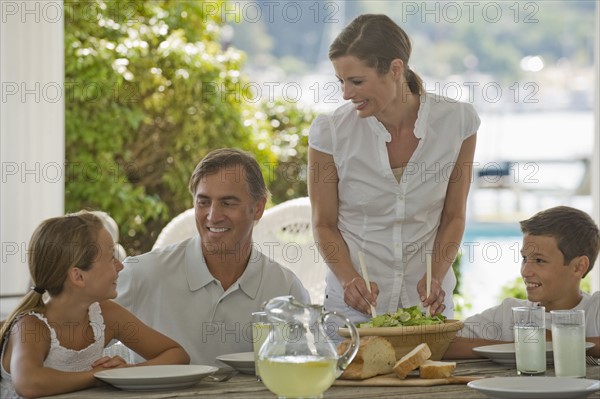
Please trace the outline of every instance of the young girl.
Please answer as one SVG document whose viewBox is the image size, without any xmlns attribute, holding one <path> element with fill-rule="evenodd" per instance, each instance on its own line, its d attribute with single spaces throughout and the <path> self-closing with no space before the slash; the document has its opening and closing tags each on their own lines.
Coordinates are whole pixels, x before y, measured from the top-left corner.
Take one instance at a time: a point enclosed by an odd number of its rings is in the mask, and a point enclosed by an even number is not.
<svg viewBox="0 0 600 399">
<path fill-rule="evenodd" d="M 29 267 L 33 287 L 16 309 L 2 325 L 0 332 L 0 398 L 35 397 L 69 392 L 87 388 L 97 384 L 93 374 L 104 369 L 128 366 L 120 356 L 103 356 L 103 348 L 114 339 L 118 340 L 148 360 L 136 365 L 188 364 L 190 358 L 183 348 L 171 339 L 147 326 L 125 309 L 111 300 L 117 296 L 116 287 L 118 274 L 124 267 L 114 256 L 114 242 L 99 218 L 88 212 L 83 212 L 45 220 L 34 232 L 29 245 Z M 47 292 L 49 299 L 44 303 L 43 294 Z"/>
</svg>

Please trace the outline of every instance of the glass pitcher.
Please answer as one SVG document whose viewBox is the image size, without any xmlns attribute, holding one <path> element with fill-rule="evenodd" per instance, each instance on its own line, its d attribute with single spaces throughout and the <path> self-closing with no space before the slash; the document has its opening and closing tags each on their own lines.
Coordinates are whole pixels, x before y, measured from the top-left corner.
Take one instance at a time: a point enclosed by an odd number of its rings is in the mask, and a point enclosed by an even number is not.
<svg viewBox="0 0 600 399">
<path fill-rule="evenodd" d="M 323 392 L 327 390 L 340 375 L 352 360 L 358 351 L 359 337 L 355 326 L 345 317 L 335 312 L 323 312 L 323 307 L 319 305 L 305 305 L 291 296 L 275 297 L 265 304 L 264 309 L 270 320 L 279 324 L 278 329 L 271 331 L 259 351 L 258 362 L 262 380 L 268 389 L 280 398 L 322 398 Z M 352 343 L 342 355 L 338 355 L 335 345 L 326 333 L 327 321 L 331 318 L 337 318 L 348 326 Z M 329 324 L 336 329 L 328 332 L 338 333 L 334 324 Z"/>
</svg>

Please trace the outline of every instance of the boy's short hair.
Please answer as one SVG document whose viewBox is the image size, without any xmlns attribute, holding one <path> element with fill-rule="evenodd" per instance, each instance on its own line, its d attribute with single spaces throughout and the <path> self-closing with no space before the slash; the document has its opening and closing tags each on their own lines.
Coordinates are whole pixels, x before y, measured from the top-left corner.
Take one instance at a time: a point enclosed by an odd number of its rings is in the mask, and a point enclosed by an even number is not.
<svg viewBox="0 0 600 399">
<path fill-rule="evenodd" d="M 539 212 L 530 218 L 520 222 L 521 230 L 523 234 L 529 234 L 539 236 L 550 236 L 556 239 L 558 247 L 564 257 L 565 265 L 576 257 L 584 255 L 587 256 L 590 262 L 590 266 L 584 276 L 585 277 L 593 267 L 600 248 L 600 235 L 598 227 L 591 217 L 586 213 L 580 210 L 566 206 L 558 206 Z"/>
</svg>

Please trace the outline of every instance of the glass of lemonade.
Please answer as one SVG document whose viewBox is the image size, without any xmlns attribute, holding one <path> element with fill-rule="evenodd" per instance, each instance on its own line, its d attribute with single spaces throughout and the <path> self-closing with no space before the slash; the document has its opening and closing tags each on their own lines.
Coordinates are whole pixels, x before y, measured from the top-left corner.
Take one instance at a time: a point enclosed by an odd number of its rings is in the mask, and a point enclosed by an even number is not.
<svg viewBox="0 0 600 399">
<path fill-rule="evenodd" d="M 552 341 L 555 375 L 559 377 L 586 377 L 585 344 L 585 314 L 584 310 L 558 310 L 556 311 L 551 311 L 552 335 Z"/>
<path fill-rule="evenodd" d="M 546 349 L 545 326 L 545 309 L 542 305 L 538 307 L 512 307 L 514 326 L 515 346 L 517 371 L 519 375 L 537 375 L 545 373 L 546 369 Z"/>
</svg>

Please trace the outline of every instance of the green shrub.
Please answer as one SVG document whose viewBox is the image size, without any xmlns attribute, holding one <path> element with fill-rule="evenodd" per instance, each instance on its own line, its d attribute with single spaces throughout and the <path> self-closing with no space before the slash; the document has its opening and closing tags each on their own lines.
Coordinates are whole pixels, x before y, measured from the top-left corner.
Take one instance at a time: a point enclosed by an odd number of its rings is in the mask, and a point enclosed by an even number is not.
<svg viewBox="0 0 600 399">
<path fill-rule="evenodd" d="M 209 151 L 223 147 L 237 147 L 254 153 L 262 167 L 276 202 L 307 194 L 303 168 L 306 163 L 307 128 L 313 116 L 311 112 L 283 103 L 254 105 L 248 78 L 241 71 L 245 54 L 230 48 L 224 49 L 218 41 L 222 23 L 215 14 L 205 15 L 202 1 L 184 1 L 118 2 L 96 0 L 89 2 L 72 2 L 65 5 L 65 16 L 66 155 L 67 171 L 65 193 L 66 212 L 87 208 L 105 210 L 116 220 L 120 228 L 120 241 L 130 255 L 150 250 L 163 226 L 176 215 L 193 205 L 187 188 L 188 180 L 197 162 Z M 223 2 L 211 0 L 211 7 L 220 8 Z M 293 166 L 295 173 L 288 167 L 282 174 L 282 162 Z"/>
</svg>

